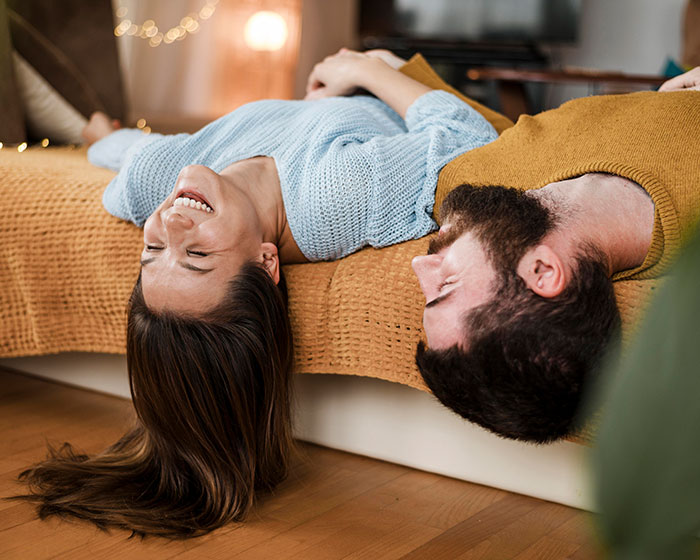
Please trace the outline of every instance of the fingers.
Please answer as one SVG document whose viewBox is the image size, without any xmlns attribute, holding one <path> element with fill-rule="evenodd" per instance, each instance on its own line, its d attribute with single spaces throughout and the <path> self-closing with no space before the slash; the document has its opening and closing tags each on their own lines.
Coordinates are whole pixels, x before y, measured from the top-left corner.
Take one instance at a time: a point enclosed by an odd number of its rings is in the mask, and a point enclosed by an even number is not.
<svg viewBox="0 0 700 560">
<path fill-rule="evenodd" d="M 679 89 L 684 89 L 686 79 L 684 74 L 675 77 L 665 82 L 660 86 L 658 91 L 662 92 L 673 91 Z"/>
<path fill-rule="evenodd" d="M 319 67 L 321 63 L 317 63 L 313 68 L 307 80 L 306 91 L 307 94 L 318 88 L 324 85 L 318 80 L 317 75 L 319 72 Z"/>
<path fill-rule="evenodd" d="M 325 97 L 329 97 L 330 96 L 327 91 L 326 87 L 318 87 L 318 88 L 308 91 L 304 99 L 307 100 L 316 100 L 321 99 Z"/>
<path fill-rule="evenodd" d="M 81 136 L 89 145 L 103 138 L 108 135 L 116 129 L 122 127 L 118 120 L 113 120 L 103 112 L 97 111 L 92 114 L 88 122 L 81 132 Z"/>
<path fill-rule="evenodd" d="M 365 55 L 372 58 L 379 58 L 391 67 L 396 70 L 397 70 L 406 63 L 406 60 L 399 57 L 392 52 L 388 50 L 384 49 L 374 49 L 365 51 Z"/>
<path fill-rule="evenodd" d="M 700 90 L 700 67 L 697 67 L 685 73 L 670 79 L 665 82 L 660 86 L 659 91 L 663 92 L 683 90 Z"/>
</svg>

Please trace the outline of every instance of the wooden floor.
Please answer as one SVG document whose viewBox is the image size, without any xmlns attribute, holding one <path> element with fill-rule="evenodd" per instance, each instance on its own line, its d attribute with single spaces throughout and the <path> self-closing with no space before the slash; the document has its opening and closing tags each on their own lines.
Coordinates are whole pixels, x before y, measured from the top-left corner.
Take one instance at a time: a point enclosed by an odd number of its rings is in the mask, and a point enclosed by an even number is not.
<svg viewBox="0 0 700 560">
<path fill-rule="evenodd" d="M 119 530 L 106 534 L 85 523 L 37 520 L 31 505 L 0 500 L 0 557 L 24 560 L 55 558 L 70 559 L 218 559 L 399 559 L 583 559 L 599 557 L 588 514 L 563 506 L 317 446 L 302 444 L 302 455 L 289 480 L 259 506 L 248 523 L 223 528 L 203 538 L 186 541 L 128 540 L 128 533 Z M 67 440 L 92 453 L 119 437 L 132 415 L 129 401 L 79 390 L 0 370 L 0 495 L 6 496 L 22 492 L 22 486 L 15 481 L 18 473 L 29 464 L 43 458 L 46 442 L 59 443 Z"/>
</svg>

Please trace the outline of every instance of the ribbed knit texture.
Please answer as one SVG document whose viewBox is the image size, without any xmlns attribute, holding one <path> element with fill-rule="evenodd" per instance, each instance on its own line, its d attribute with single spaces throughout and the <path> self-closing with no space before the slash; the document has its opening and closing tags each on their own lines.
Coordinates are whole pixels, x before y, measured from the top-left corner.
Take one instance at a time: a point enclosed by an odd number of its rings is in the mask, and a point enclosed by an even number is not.
<svg viewBox="0 0 700 560">
<path fill-rule="evenodd" d="M 140 226 L 171 191 L 180 170 L 191 163 L 205 165 L 218 172 L 237 161 L 260 155 L 274 157 L 278 170 L 287 219 L 294 238 L 303 254 L 311 261 L 338 259 L 368 245 L 378 248 L 423 236 L 437 228 L 432 216 L 435 189 L 440 169 L 456 156 L 495 139 L 497 132 L 479 113 L 454 95 L 441 90 L 423 94 L 408 109 L 405 121 L 384 103 L 373 97 L 330 98 L 318 101 L 261 101 L 248 104 L 219 119 L 194 134 L 133 138 L 134 130 L 117 131 L 89 148 L 89 158 L 93 163 L 113 168 L 121 163 L 121 170 L 105 191 L 103 202 L 110 213 Z"/>
</svg>

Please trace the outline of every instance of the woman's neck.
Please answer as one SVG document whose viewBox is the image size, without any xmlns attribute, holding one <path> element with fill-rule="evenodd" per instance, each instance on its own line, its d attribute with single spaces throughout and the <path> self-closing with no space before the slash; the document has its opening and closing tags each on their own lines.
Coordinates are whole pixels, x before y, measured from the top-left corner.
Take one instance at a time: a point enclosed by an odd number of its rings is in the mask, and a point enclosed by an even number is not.
<svg viewBox="0 0 700 560">
<path fill-rule="evenodd" d="M 248 195 L 260 221 L 263 234 L 263 241 L 273 243 L 277 246 L 281 263 L 297 263 L 309 261 L 304 256 L 293 237 L 288 223 L 282 195 L 280 182 L 275 160 L 271 157 L 260 156 L 235 162 L 224 169 L 220 174 L 230 179 L 240 189 Z"/>
</svg>

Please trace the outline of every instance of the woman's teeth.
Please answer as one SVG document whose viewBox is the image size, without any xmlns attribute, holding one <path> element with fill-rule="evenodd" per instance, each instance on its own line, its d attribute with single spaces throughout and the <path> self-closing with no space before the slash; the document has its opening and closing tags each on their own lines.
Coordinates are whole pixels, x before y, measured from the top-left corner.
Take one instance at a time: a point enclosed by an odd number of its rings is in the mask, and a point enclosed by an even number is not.
<svg viewBox="0 0 700 560">
<path fill-rule="evenodd" d="M 182 206 L 187 207 L 194 208 L 198 210 L 203 210 L 210 213 L 214 211 L 207 205 L 198 201 L 196 201 L 187 197 L 179 197 L 174 201 L 173 206 Z"/>
</svg>

